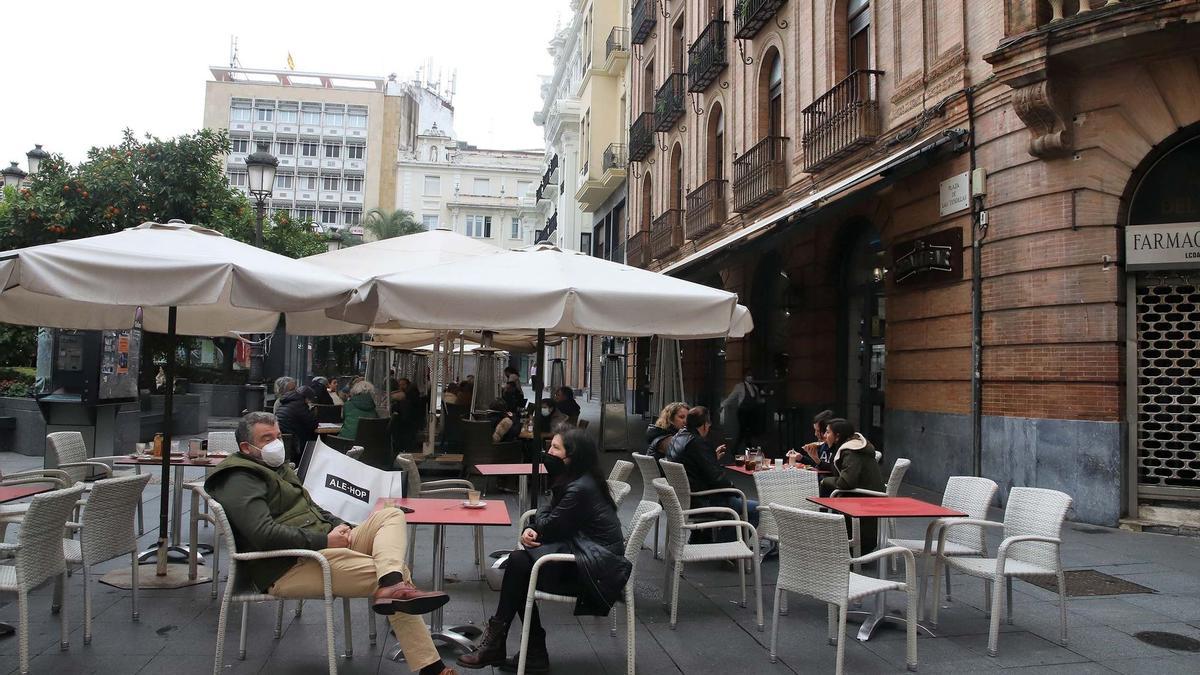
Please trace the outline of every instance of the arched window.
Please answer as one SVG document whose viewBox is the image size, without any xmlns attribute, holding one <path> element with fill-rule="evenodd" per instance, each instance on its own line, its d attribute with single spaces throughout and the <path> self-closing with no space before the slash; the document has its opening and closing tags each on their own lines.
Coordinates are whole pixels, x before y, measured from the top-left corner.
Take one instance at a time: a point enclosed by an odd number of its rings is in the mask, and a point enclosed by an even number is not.
<svg viewBox="0 0 1200 675">
<path fill-rule="evenodd" d="M 707 180 L 721 180 L 725 178 L 725 134 L 723 112 L 722 106 L 718 102 L 711 110 L 708 127 L 707 142 L 707 158 L 705 172 Z"/>
<path fill-rule="evenodd" d="M 857 70 L 870 69 L 870 21 L 869 0 L 849 0 L 846 5 L 847 39 L 847 75 Z"/>
<path fill-rule="evenodd" d="M 652 180 L 648 171 L 644 176 L 642 187 L 640 210 L 640 216 L 638 224 L 637 231 L 649 231 L 653 217 Z"/>
<path fill-rule="evenodd" d="M 672 149 L 671 158 L 669 180 L 669 189 L 667 209 L 682 210 L 684 183 L 683 174 L 682 149 L 680 144 L 676 143 Z"/>
<path fill-rule="evenodd" d="M 760 138 L 784 136 L 783 101 L 783 61 L 778 49 L 770 48 L 764 57 L 759 75 L 758 100 L 758 129 Z"/>
</svg>

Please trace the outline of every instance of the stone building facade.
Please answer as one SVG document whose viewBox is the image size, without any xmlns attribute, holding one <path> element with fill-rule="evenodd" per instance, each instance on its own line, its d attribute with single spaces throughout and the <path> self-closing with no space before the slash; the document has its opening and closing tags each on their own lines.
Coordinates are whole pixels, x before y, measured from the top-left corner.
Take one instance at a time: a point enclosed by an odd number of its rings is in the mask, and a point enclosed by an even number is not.
<svg viewBox="0 0 1200 675">
<path fill-rule="evenodd" d="M 827 407 L 849 418 L 884 451 L 886 465 L 898 457 L 913 458 L 908 481 L 939 489 L 949 475 L 985 474 L 1003 486 L 1033 485 L 1061 489 L 1073 495 L 1075 519 L 1108 525 L 1166 518 L 1200 498 L 1200 430 L 1189 388 L 1194 383 L 1197 287 L 1185 255 L 1126 267 L 1128 227 L 1200 222 L 1196 149 L 1200 144 L 1200 2 L 1178 0 L 1070 1 L 1020 0 L 769 0 L 641 2 L 632 5 L 630 79 L 629 262 L 740 293 L 757 326 L 745 339 L 684 344 L 688 399 L 713 405 L 749 370 L 771 391 L 769 427 L 760 441 L 776 451 L 809 439 L 808 418 Z M 644 357 L 634 366 L 635 380 L 645 371 Z"/>
</svg>

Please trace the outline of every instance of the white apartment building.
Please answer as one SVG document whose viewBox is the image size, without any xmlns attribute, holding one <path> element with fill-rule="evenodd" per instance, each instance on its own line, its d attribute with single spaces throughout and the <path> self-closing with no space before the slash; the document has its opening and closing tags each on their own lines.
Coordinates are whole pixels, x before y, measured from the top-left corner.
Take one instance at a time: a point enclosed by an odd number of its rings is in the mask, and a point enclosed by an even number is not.
<svg viewBox="0 0 1200 675">
<path fill-rule="evenodd" d="M 231 150 L 225 161 L 230 185 L 246 190 L 245 158 L 248 154 L 264 148 L 280 160 L 270 207 L 272 212 L 283 210 L 300 219 L 310 220 L 325 229 L 359 228 L 364 212 L 381 205 L 387 209 L 396 201 L 394 162 L 398 152 L 409 150 L 415 140 L 418 108 L 407 83 L 398 82 L 394 75 L 387 78 L 226 67 L 211 67 L 212 79 L 206 83 L 204 125 L 208 128 L 229 130 Z"/>
<path fill-rule="evenodd" d="M 429 229 L 444 228 L 469 236 L 484 239 L 501 248 L 519 248 L 534 243 L 535 232 L 544 226 L 544 217 L 538 212 L 534 192 L 542 172 L 544 153 L 539 151 L 481 149 L 455 139 L 435 122 L 416 136 L 416 142 L 409 152 L 401 152 L 397 164 L 397 207 L 408 210 Z"/>
</svg>

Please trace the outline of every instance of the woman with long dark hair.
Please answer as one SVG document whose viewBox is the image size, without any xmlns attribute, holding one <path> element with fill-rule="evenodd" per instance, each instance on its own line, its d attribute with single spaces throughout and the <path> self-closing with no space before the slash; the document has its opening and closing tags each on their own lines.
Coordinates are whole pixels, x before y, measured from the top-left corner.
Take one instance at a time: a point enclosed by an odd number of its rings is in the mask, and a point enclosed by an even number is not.
<svg viewBox="0 0 1200 675">
<path fill-rule="evenodd" d="M 874 446 L 862 434 L 857 432 L 853 424 L 845 419 L 835 418 L 827 422 L 824 434 L 824 443 L 835 452 L 831 463 L 835 470 L 834 474 L 821 480 L 819 488 L 821 496 L 828 496 L 836 490 L 847 490 L 864 489 L 881 492 L 886 489 Z M 866 554 L 876 550 L 878 518 L 861 518 L 861 553 Z M 847 516 L 848 529 L 852 523 Z"/>
<path fill-rule="evenodd" d="M 526 667 L 527 673 L 545 673 L 550 669 L 545 637 L 536 603 L 529 617 L 523 616 L 533 563 L 545 554 L 568 553 L 575 555 L 576 563 L 549 563 L 540 568 L 537 588 L 550 593 L 576 596 L 575 615 L 605 616 L 620 596 L 632 568 L 625 558 L 621 524 L 601 468 L 596 444 L 583 430 L 573 429 L 555 435 L 543 459 L 552 482 L 552 498 L 540 510 L 521 535 L 521 548 L 511 553 L 507 561 L 498 605 L 475 651 L 458 658 L 459 666 L 474 669 L 490 666 L 515 665 L 516 659 L 506 660 L 506 643 L 510 625 L 516 616 L 531 622 Z"/>
</svg>

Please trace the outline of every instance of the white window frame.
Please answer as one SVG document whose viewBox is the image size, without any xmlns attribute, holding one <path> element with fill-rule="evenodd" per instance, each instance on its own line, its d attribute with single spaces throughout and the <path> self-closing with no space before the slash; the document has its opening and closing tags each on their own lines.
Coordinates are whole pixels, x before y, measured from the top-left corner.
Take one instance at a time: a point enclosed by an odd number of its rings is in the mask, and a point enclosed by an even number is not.
<svg viewBox="0 0 1200 675">
<path fill-rule="evenodd" d="M 300 221 L 308 221 L 310 222 L 315 221 L 316 217 L 315 209 L 311 208 L 298 208 L 296 211 L 296 218 Z"/>
<path fill-rule="evenodd" d="M 325 112 L 325 126 L 330 127 L 342 127 L 344 124 L 344 113 L 336 112 Z"/>
<path fill-rule="evenodd" d="M 436 175 L 425 175 L 423 187 L 424 189 L 423 194 L 426 196 L 441 196 L 441 185 L 440 181 L 441 177 Z"/>
<path fill-rule="evenodd" d="M 338 209 L 325 209 L 323 208 L 319 210 L 319 221 L 322 226 L 333 225 L 338 225 Z"/>
<path fill-rule="evenodd" d="M 294 181 L 294 174 L 277 174 L 275 180 L 275 188 L 280 189 L 289 190 L 293 189 Z"/>
<path fill-rule="evenodd" d="M 328 192 L 335 192 L 340 190 L 340 177 L 336 176 L 321 176 L 321 190 Z"/>
<path fill-rule="evenodd" d="M 348 115 L 347 126 L 354 128 L 367 128 L 367 114 L 356 114 L 352 113 Z"/>
<path fill-rule="evenodd" d="M 469 214 L 465 216 L 465 235 L 471 237 L 485 239 L 491 239 L 491 216 L 480 215 L 476 214 Z"/>
<path fill-rule="evenodd" d="M 301 156 L 308 158 L 315 158 L 319 156 L 319 150 L 320 152 L 319 144 L 314 142 L 301 142 Z"/>
<path fill-rule="evenodd" d="M 291 156 L 295 155 L 295 142 L 289 141 L 276 141 L 276 154 L 280 156 Z"/>
<path fill-rule="evenodd" d="M 298 122 L 299 114 L 298 110 L 278 110 L 277 121 L 281 123 L 287 123 L 294 124 Z"/>
<path fill-rule="evenodd" d="M 346 158 L 353 160 L 363 160 L 365 157 L 365 146 L 361 145 L 346 145 Z"/>
<path fill-rule="evenodd" d="M 256 121 L 263 122 L 274 122 L 274 109 L 270 108 L 259 108 L 255 107 L 256 112 L 255 117 Z"/>
<path fill-rule="evenodd" d="M 361 193 L 363 190 L 363 178 L 359 177 L 344 177 L 344 190 L 350 192 Z"/>
<path fill-rule="evenodd" d="M 357 226 L 361 224 L 362 211 L 353 210 L 347 210 L 343 212 L 343 224 L 347 226 Z"/>
<path fill-rule="evenodd" d="M 319 186 L 319 180 L 317 176 L 313 175 L 301 175 L 303 187 L 299 189 L 314 191 L 318 190 Z"/>
<path fill-rule="evenodd" d="M 312 110 L 304 110 L 301 117 L 303 121 L 302 123 L 306 125 L 317 126 L 321 126 L 321 112 Z"/>
<path fill-rule="evenodd" d="M 245 187 L 247 183 L 248 174 L 244 172 L 230 172 L 228 175 L 230 187 Z"/>
<path fill-rule="evenodd" d="M 240 138 L 236 138 L 230 140 L 230 153 L 245 154 L 249 152 L 249 139 Z"/>
<path fill-rule="evenodd" d="M 327 159 L 339 159 L 341 156 L 341 152 L 342 146 L 339 144 L 324 143 L 324 157 Z"/>
<path fill-rule="evenodd" d="M 230 118 L 231 122 L 248 122 L 252 121 L 253 117 L 252 109 L 243 107 L 232 107 L 230 111 Z"/>
<path fill-rule="evenodd" d="M 426 230 L 434 230 L 438 228 L 439 224 L 439 214 L 423 214 L 421 220 L 422 224 Z"/>
<path fill-rule="evenodd" d="M 518 217 L 511 217 L 510 230 L 510 239 L 521 239 L 521 219 Z"/>
<path fill-rule="evenodd" d="M 482 177 L 474 177 L 472 184 L 472 194 L 483 196 L 490 196 L 492 195 L 490 178 Z M 481 192 L 481 186 L 483 189 Z"/>
</svg>

